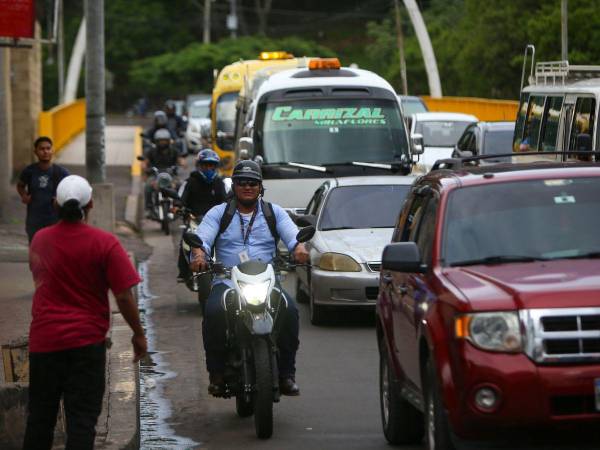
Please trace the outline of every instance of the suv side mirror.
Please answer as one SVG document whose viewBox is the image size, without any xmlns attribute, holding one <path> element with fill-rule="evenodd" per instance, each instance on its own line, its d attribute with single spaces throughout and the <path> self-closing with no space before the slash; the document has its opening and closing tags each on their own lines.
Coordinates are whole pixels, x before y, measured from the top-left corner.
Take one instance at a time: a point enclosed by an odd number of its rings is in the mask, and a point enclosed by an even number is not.
<svg viewBox="0 0 600 450">
<path fill-rule="evenodd" d="M 295 220 L 296 224 L 301 227 L 315 226 L 316 224 L 316 216 L 314 215 L 300 215 L 295 218 Z"/>
<path fill-rule="evenodd" d="M 384 249 L 382 256 L 382 269 L 400 272 L 411 273 L 422 273 L 426 272 L 427 268 L 421 261 L 420 251 L 415 242 L 400 242 L 396 243 L 388 244 Z"/>
<path fill-rule="evenodd" d="M 412 153 L 414 155 L 420 155 L 424 153 L 424 146 L 423 135 L 418 133 L 416 133 L 411 135 Z"/>
</svg>

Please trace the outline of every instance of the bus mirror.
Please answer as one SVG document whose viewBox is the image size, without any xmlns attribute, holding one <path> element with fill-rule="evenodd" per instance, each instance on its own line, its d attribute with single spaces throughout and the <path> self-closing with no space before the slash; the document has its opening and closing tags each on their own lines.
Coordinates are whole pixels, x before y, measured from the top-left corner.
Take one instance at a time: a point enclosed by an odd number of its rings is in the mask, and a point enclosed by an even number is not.
<svg viewBox="0 0 600 450">
<path fill-rule="evenodd" d="M 423 136 L 424 135 L 415 133 L 411 135 L 412 153 L 414 155 L 420 155 L 424 153 L 424 147 Z"/>
<path fill-rule="evenodd" d="M 240 148 L 240 158 L 244 159 L 250 159 L 254 152 L 254 147 L 252 138 L 248 137 L 243 137 L 239 139 L 238 144 L 239 150 Z M 247 157 L 243 158 L 241 155 L 243 154 L 247 155 L 245 156 Z"/>
</svg>

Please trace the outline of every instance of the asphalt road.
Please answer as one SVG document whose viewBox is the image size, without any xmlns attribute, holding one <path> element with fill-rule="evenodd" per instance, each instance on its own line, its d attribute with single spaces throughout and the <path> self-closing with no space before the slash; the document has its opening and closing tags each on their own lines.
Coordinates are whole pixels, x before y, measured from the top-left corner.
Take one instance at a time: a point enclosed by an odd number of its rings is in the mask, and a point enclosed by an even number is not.
<svg viewBox="0 0 600 450">
<path fill-rule="evenodd" d="M 235 401 L 213 398 L 207 394 L 208 376 L 204 366 L 201 333 L 201 313 L 194 294 L 180 284 L 176 286 L 175 247 L 176 238 L 160 235 L 158 223 L 146 222 L 144 226 L 145 241 L 155 248 L 147 264 L 146 281 L 150 292 L 153 296 L 146 311 L 152 325 L 153 345 L 158 352 L 152 358 L 161 360 L 159 371 L 167 374 L 166 380 L 156 382 L 160 386 L 151 388 L 160 390 L 170 405 L 170 416 L 165 422 L 172 428 L 173 436 L 165 437 L 169 432 L 162 431 L 157 441 L 142 438 L 143 448 L 175 447 L 186 448 L 227 449 L 236 448 L 259 449 L 385 449 L 389 448 L 381 431 L 378 394 L 378 361 L 373 319 L 362 314 L 354 314 L 327 327 L 314 327 L 309 323 L 307 305 L 300 305 L 301 317 L 301 346 L 297 360 L 297 380 L 301 389 L 301 396 L 293 398 L 285 397 L 274 407 L 274 433 L 272 439 L 265 441 L 255 438 L 253 418 L 241 419 L 235 414 Z M 292 291 L 293 276 L 287 276 L 285 288 Z M 422 447 L 404 447 L 409 450 Z"/>
</svg>

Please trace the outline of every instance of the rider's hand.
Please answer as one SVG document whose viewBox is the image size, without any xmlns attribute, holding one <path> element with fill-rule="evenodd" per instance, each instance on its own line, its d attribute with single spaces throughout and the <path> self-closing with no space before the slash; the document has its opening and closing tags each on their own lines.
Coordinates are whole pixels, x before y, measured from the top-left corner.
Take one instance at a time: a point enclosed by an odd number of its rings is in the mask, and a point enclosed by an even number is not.
<svg viewBox="0 0 600 450">
<path fill-rule="evenodd" d="M 303 243 L 299 243 L 296 247 L 293 252 L 293 258 L 296 263 L 304 264 L 308 262 L 309 260 L 309 254 L 305 247 Z"/>
<path fill-rule="evenodd" d="M 22 203 L 27 204 L 29 204 L 30 203 L 32 199 L 30 194 L 25 193 L 25 194 L 22 195 L 21 198 Z"/>
<path fill-rule="evenodd" d="M 190 268 L 192 272 L 198 272 L 207 270 L 208 264 L 206 260 L 206 255 L 203 249 L 197 248 L 193 248 L 191 257 Z"/>
</svg>

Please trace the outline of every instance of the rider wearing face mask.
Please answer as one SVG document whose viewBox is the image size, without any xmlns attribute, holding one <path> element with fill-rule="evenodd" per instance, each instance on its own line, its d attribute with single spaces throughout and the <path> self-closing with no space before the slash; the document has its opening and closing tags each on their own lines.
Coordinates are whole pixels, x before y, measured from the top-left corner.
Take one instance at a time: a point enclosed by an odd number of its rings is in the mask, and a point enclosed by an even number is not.
<svg viewBox="0 0 600 450">
<path fill-rule="evenodd" d="M 234 197 L 227 203 L 216 206 L 207 212 L 196 233 L 204 242 L 204 249 L 193 249 L 193 258 L 190 268 L 194 271 L 207 270 L 206 254 L 210 255 L 214 246 L 217 261 L 230 268 L 248 259 L 270 263 L 275 255 L 277 243 L 271 228 L 273 224 L 277 234 L 286 246 L 296 262 L 305 263 L 308 259 L 308 253 L 303 244 L 296 241 L 298 229 L 289 216 L 280 206 L 272 204 L 264 204 L 261 198 L 262 192 L 262 174 L 260 166 L 254 161 L 245 160 L 237 163 L 232 176 Z M 203 324 L 203 335 L 207 367 L 210 377 L 209 392 L 215 396 L 223 392 L 224 384 L 223 372 L 225 367 L 226 345 L 226 333 L 225 312 L 221 302 L 222 295 L 229 286 L 230 280 L 216 279 L 206 303 Z M 285 294 L 289 305 L 284 311 L 282 327 L 278 337 L 280 386 L 281 393 L 285 395 L 299 395 L 299 389 L 295 381 L 295 358 L 299 343 L 298 337 L 299 323 L 298 311 L 295 303 L 289 294 Z M 230 204 L 236 208 L 226 229 L 220 233 L 220 225 L 223 217 L 230 209 Z M 264 211 L 273 219 L 270 226 Z"/>
<path fill-rule="evenodd" d="M 200 219 L 214 206 L 224 202 L 226 197 L 226 190 L 223 180 L 217 173 L 217 169 L 220 159 L 217 153 L 209 149 L 203 149 L 198 154 L 196 162 L 196 171 L 192 172 L 186 182 L 184 190 L 181 196 L 181 202 L 186 208 L 190 209 L 193 215 Z M 189 271 L 188 264 L 180 245 L 180 251 L 178 263 L 179 271 L 178 279 L 183 280 Z"/>
<path fill-rule="evenodd" d="M 186 207 L 190 209 L 195 216 L 203 216 L 210 209 L 214 206 L 224 202 L 226 194 L 225 186 L 223 180 L 217 173 L 217 169 L 220 159 L 216 152 L 209 149 L 203 149 L 198 154 L 196 162 L 196 171 L 192 172 L 188 179 L 183 193 L 181 197 L 182 204 Z"/>
</svg>

